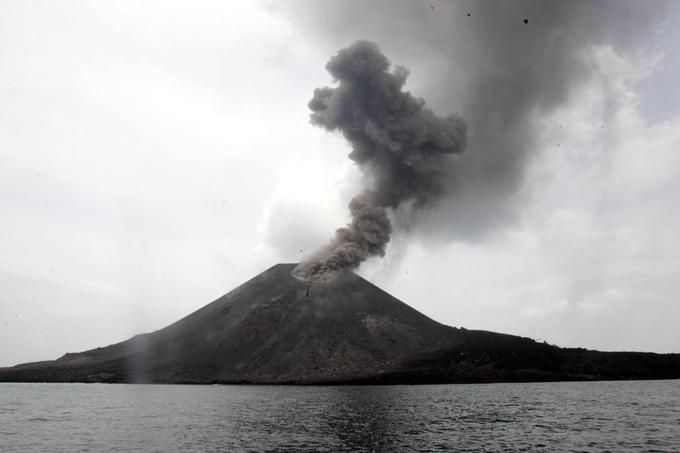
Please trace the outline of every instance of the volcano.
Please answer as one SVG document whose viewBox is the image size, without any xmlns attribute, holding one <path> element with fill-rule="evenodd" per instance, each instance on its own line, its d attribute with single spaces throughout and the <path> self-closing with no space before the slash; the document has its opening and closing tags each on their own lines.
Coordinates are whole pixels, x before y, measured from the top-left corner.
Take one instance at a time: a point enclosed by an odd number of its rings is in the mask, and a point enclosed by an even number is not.
<svg viewBox="0 0 680 453">
<path fill-rule="evenodd" d="M 680 378 L 680 354 L 665 354 L 591 351 L 579 348 L 561 348 L 522 337 L 446 326 L 429 318 L 350 271 L 343 271 L 331 282 L 309 284 L 290 275 L 297 264 L 278 264 L 181 320 L 152 333 L 139 335 L 120 343 L 79 353 L 69 353 L 54 361 L 29 363 L 0 369 L 0 381 L 55 382 L 193 383 L 312 384 L 477 382 Z"/>
</svg>

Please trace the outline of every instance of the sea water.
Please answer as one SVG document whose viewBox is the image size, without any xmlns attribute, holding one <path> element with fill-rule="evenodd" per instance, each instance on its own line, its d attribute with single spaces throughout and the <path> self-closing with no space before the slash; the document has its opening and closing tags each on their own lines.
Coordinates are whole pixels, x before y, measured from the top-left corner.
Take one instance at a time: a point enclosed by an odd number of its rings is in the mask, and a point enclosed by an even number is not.
<svg viewBox="0 0 680 453">
<path fill-rule="evenodd" d="M 320 451 L 427 451 L 633 452 L 680 452 L 680 381 L 605 382 L 405 386 L 332 386 L 322 387 L 262 386 L 220 386 L 69 384 L 0 384 L 0 452 L 117 452 Z"/>
</svg>

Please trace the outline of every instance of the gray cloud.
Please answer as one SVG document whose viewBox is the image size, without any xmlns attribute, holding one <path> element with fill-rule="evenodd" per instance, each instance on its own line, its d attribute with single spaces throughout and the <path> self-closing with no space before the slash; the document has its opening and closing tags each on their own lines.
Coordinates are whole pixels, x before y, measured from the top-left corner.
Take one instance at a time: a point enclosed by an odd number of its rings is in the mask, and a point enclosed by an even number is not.
<svg viewBox="0 0 680 453">
<path fill-rule="evenodd" d="M 386 1 L 367 2 L 347 0 L 330 5 L 302 0 L 287 6 L 285 12 L 294 22 L 320 42 L 325 51 L 363 37 L 373 40 L 394 59 L 416 70 L 414 76 L 418 89 L 434 111 L 458 111 L 469 125 L 467 150 L 447 172 L 447 179 L 436 183 L 449 195 L 430 207 L 426 216 L 416 217 L 397 212 L 397 226 L 411 227 L 418 222 L 418 231 L 431 237 L 475 240 L 515 221 L 518 215 L 518 190 L 522 187 L 527 166 L 536 152 L 537 129 L 535 119 L 548 114 L 565 102 L 581 84 L 591 76 L 592 70 L 582 57 L 582 52 L 595 45 L 610 45 L 622 54 L 648 50 L 652 42 L 653 31 L 666 11 L 667 2 L 503 1 L 438 1 L 434 2 Z"/>
<path fill-rule="evenodd" d="M 383 256 L 392 228 L 386 209 L 398 209 L 408 202 L 411 211 L 427 205 L 444 194 L 450 166 L 448 155 L 461 153 L 465 143 L 466 124 L 455 114 L 441 119 L 425 106 L 425 102 L 402 90 L 409 72 L 403 67 L 390 68 L 391 64 L 374 43 L 367 41 L 360 41 L 342 50 L 327 63 L 326 67 L 338 84 L 337 88 L 317 88 L 309 104 L 312 123 L 331 131 L 340 131 L 351 145 L 353 151 L 348 155 L 370 178 L 370 187 L 352 200 L 349 206 L 352 219 L 351 224 L 337 230 L 334 240 L 296 268 L 295 275 L 305 280 L 326 280 L 339 270 L 355 268 L 369 256 Z"/>
</svg>

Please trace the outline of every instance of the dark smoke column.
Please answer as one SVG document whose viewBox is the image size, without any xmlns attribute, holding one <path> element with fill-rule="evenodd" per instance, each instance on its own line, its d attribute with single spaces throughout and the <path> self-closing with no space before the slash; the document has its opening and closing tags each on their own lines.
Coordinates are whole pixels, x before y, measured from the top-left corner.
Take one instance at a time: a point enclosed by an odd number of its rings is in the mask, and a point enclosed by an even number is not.
<svg viewBox="0 0 680 453">
<path fill-rule="evenodd" d="M 402 90 L 409 72 L 403 67 L 390 68 L 390 62 L 373 42 L 360 41 L 349 47 L 343 49 L 327 63 L 326 68 L 338 84 L 335 88 L 317 88 L 309 104 L 312 123 L 331 131 L 340 131 L 353 147 L 349 156 L 367 176 L 371 186 L 352 199 L 349 205 L 352 221 L 345 227 L 338 229 L 333 240 L 295 268 L 293 273 L 297 278 L 308 281 L 329 281 L 342 269 L 354 269 L 370 256 L 383 256 L 392 230 L 387 210 L 408 206 L 409 210 L 416 210 L 432 202 L 444 194 L 445 181 L 452 164 L 449 155 L 463 152 L 465 144 L 466 123 L 455 114 L 444 118 L 436 117 L 423 101 Z"/>
</svg>

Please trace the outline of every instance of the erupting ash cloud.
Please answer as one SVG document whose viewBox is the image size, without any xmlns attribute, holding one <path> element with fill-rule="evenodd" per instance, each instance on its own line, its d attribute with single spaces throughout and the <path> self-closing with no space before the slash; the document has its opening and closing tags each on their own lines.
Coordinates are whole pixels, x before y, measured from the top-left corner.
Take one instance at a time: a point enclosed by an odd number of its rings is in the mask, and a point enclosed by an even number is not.
<svg viewBox="0 0 680 453">
<path fill-rule="evenodd" d="M 453 159 L 445 152 L 423 153 L 419 144 L 403 143 L 397 124 L 406 124 L 405 130 L 435 135 L 450 128 L 426 125 L 421 130 L 411 126 L 408 104 L 422 102 L 393 89 L 406 74 L 401 70 L 376 70 L 387 66 L 384 57 L 376 56 L 374 65 L 361 70 L 349 63 L 360 55 L 358 47 L 344 50 L 329 65 L 340 84 L 335 90 L 320 89 L 312 102 L 314 121 L 324 128 L 342 131 L 355 148 L 352 156 L 365 172 L 370 188 L 381 198 L 375 205 L 386 208 L 395 228 L 407 227 L 411 239 L 427 247 L 459 241 L 477 243 L 517 225 L 534 195 L 525 190 L 528 172 L 538 155 L 560 150 L 540 143 L 547 127 L 546 119 L 580 95 L 581 87 L 600 76 L 596 62 L 597 49 L 608 48 L 625 57 L 653 53 L 659 24 L 668 20 L 668 1 L 601 0 L 596 2 L 583 0 L 432 0 L 428 3 L 409 0 L 337 0 L 329 3 L 312 0 L 287 0 L 278 4 L 284 15 L 316 45 L 329 52 L 361 35 L 381 44 L 396 59 L 418 69 L 417 89 L 435 112 L 459 112 L 467 123 L 465 152 Z M 424 107 L 412 117 L 424 123 L 438 123 Z M 400 112 L 384 126 L 383 116 L 372 116 L 376 109 L 391 115 L 392 108 Z M 356 75 L 361 71 L 376 73 L 376 86 Z M 419 176 L 434 170 L 435 177 L 403 178 L 404 168 Z M 335 248 L 333 244 L 309 260 L 318 262 Z M 609 123 L 610 108 L 603 105 L 601 124 Z M 437 209 L 411 210 L 434 200 Z M 458 144 L 450 148 L 454 154 L 462 149 L 462 126 Z M 277 229 L 274 239 L 289 236 Z M 383 181 L 398 182 L 385 188 Z M 392 155 L 393 145 L 402 146 Z M 394 198 L 384 201 L 385 192 Z M 385 93 L 375 87 L 385 85 Z M 404 165 L 413 159 L 415 166 Z"/>
<path fill-rule="evenodd" d="M 298 266 L 292 273 L 298 278 L 308 281 L 326 281 L 332 279 L 339 270 L 355 268 L 370 256 L 383 256 L 393 228 L 387 212 L 406 205 L 415 210 L 431 203 L 445 193 L 452 166 L 450 155 L 461 153 L 465 146 L 467 125 L 457 114 L 439 118 L 426 106 L 424 101 L 402 90 L 409 72 L 403 67 L 391 67 L 390 62 L 373 42 L 361 41 L 340 51 L 327 63 L 326 68 L 338 83 L 336 88 L 317 88 L 309 104 L 312 123 L 328 130 L 341 132 L 351 145 L 352 151 L 349 156 L 367 176 L 369 187 L 351 200 L 349 206 L 352 219 L 348 225 L 337 230 L 334 239 Z"/>
</svg>

